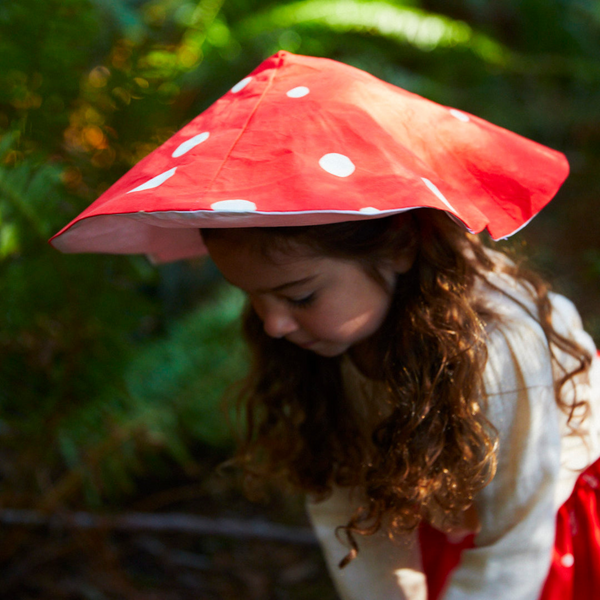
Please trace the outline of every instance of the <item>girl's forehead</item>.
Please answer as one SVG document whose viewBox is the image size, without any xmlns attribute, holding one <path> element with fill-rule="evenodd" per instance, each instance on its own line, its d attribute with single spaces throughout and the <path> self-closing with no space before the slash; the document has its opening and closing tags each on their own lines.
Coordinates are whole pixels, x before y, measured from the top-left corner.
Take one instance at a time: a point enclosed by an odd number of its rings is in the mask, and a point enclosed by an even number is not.
<svg viewBox="0 0 600 600">
<path fill-rule="evenodd" d="M 218 253 L 249 254 L 253 260 L 259 259 L 276 264 L 285 265 L 306 258 L 315 258 L 320 257 L 319 252 L 308 244 L 298 240 L 266 233 L 261 229 L 245 228 L 237 229 L 220 229 L 209 231 L 204 230 L 203 234 L 204 242 L 210 254 Z"/>
<path fill-rule="evenodd" d="M 313 279 L 334 269 L 335 260 L 308 253 L 306 248 L 299 246 L 295 249 L 291 247 L 284 251 L 276 249 L 269 252 L 263 252 L 260 247 L 247 241 L 243 244 L 239 238 L 235 244 L 229 235 L 219 236 L 208 238 L 205 242 L 212 259 L 223 275 L 230 283 L 248 292 L 278 288 L 290 282 Z"/>
</svg>

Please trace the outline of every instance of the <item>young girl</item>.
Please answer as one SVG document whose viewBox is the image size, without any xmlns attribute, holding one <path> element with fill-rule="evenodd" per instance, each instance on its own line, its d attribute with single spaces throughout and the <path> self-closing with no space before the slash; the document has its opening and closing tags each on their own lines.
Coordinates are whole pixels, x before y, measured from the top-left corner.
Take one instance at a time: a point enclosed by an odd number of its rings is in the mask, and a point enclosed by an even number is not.
<svg viewBox="0 0 600 600">
<path fill-rule="evenodd" d="M 205 229 L 202 234 L 212 257 L 226 278 L 247 293 L 251 304 L 245 318 L 245 332 L 255 359 L 244 396 L 248 413 L 247 441 L 241 454 L 251 472 L 278 474 L 310 494 L 309 511 L 342 598 L 425 598 L 417 541 L 392 541 L 387 533 L 409 531 L 424 520 L 451 537 L 443 538 L 423 529 L 421 540 L 429 557 L 430 598 L 444 585 L 445 572 L 459 556 L 452 542 L 474 532 L 446 589 L 445 598 L 538 598 L 548 570 L 556 510 L 570 495 L 579 472 L 598 456 L 596 436 L 571 433 L 583 415 L 575 409 L 599 398 L 589 385 L 590 357 L 595 350 L 572 305 L 564 298 L 549 294 L 539 280 L 522 272 L 501 254 L 484 249 L 479 241 L 439 212 L 423 209 L 412 214 L 369 221 L 296 228 Z M 570 580 L 587 556 L 574 555 L 568 540 L 558 551 L 551 577 L 589 586 L 589 581 Z M 582 478 L 576 494 L 588 494 L 600 471 L 596 467 Z M 353 552 L 336 539 L 336 529 L 344 525 Z M 568 588 L 548 589 L 543 598 L 564 598 Z M 562 508 L 561 518 L 571 519 L 572 510 Z M 592 598 L 590 587 L 587 596 L 576 590 L 574 598 Z M 576 495 L 574 511 L 585 510 Z M 336 566 L 356 556 L 343 570 Z"/>
<path fill-rule="evenodd" d="M 274 477 L 307 494 L 309 513 L 341 598 L 348 600 L 509 598 L 513 600 L 592 599 L 600 587 L 599 436 L 600 364 L 572 304 L 496 250 L 485 247 L 475 233 L 485 227 L 497 238 L 519 230 L 553 195 L 567 173 L 563 156 L 467 114 L 434 104 L 333 61 L 278 53 L 139 165 L 52 240 L 63 251 L 145 252 L 162 261 L 208 251 L 225 277 L 249 296 L 243 325 L 254 358 L 241 395 L 246 413 L 246 439 L 237 457 L 252 482 Z"/>
</svg>

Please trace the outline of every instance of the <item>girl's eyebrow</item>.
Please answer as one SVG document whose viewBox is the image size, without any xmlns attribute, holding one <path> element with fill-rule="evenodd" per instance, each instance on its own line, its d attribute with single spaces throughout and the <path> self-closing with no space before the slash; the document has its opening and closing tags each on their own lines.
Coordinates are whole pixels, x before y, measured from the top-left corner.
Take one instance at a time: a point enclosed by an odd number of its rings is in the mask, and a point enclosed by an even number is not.
<svg viewBox="0 0 600 600">
<path fill-rule="evenodd" d="M 315 279 L 318 275 L 312 275 L 304 278 L 288 282 L 282 284 L 269 289 L 262 289 L 256 290 L 260 293 L 280 292 L 291 287 L 304 284 L 309 282 Z"/>
</svg>

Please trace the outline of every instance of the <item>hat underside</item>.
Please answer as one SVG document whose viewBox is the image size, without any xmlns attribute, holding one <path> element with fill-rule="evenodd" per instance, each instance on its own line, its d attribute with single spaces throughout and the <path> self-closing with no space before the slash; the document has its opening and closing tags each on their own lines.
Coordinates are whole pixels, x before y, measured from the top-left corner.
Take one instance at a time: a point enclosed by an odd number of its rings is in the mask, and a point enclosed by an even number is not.
<svg viewBox="0 0 600 600">
<path fill-rule="evenodd" d="M 425 207 L 417 207 L 386 210 L 368 208 L 362 211 L 319 211 L 267 212 L 258 211 L 247 213 L 204 210 L 192 211 L 164 211 L 92 216 L 75 223 L 66 231 L 52 240 L 52 246 L 65 253 L 147 254 L 154 263 L 168 262 L 203 255 L 207 253 L 198 230 L 205 228 L 283 227 L 296 226 L 310 226 L 386 217 Z M 480 233 L 471 230 L 453 214 L 447 212 L 448 216 L 473 233 Z"/>
</svg>

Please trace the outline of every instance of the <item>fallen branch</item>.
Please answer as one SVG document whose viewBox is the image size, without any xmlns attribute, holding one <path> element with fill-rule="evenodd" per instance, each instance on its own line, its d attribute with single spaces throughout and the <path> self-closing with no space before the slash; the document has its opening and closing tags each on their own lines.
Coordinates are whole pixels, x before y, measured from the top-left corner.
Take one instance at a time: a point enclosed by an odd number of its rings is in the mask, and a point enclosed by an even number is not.
<svg viewBox="0 0 600 600">
<path fill-rule="evenodd" d="M 174 533 L 179 532 L 201 535 L 223 536 L 240 539 L 258 539 L 296 544 L 316 545 L 317 541 L 310 529 L 280 525 L 260 520 L 242 520 L 226 518 L 209 518 L 181 513 L 127 513 L 119 515 L 99 515 L 82 511 L 72 512 L 60 512 L 49 514 L 34 510 L 18 509 L 2 509 L 0 513 L 0 523 L 6 525 L 31 526 L 47 526 L 53 528 L 76 529 L 107 529 L 123 531 L 148 531 Z"/>
</svg>

